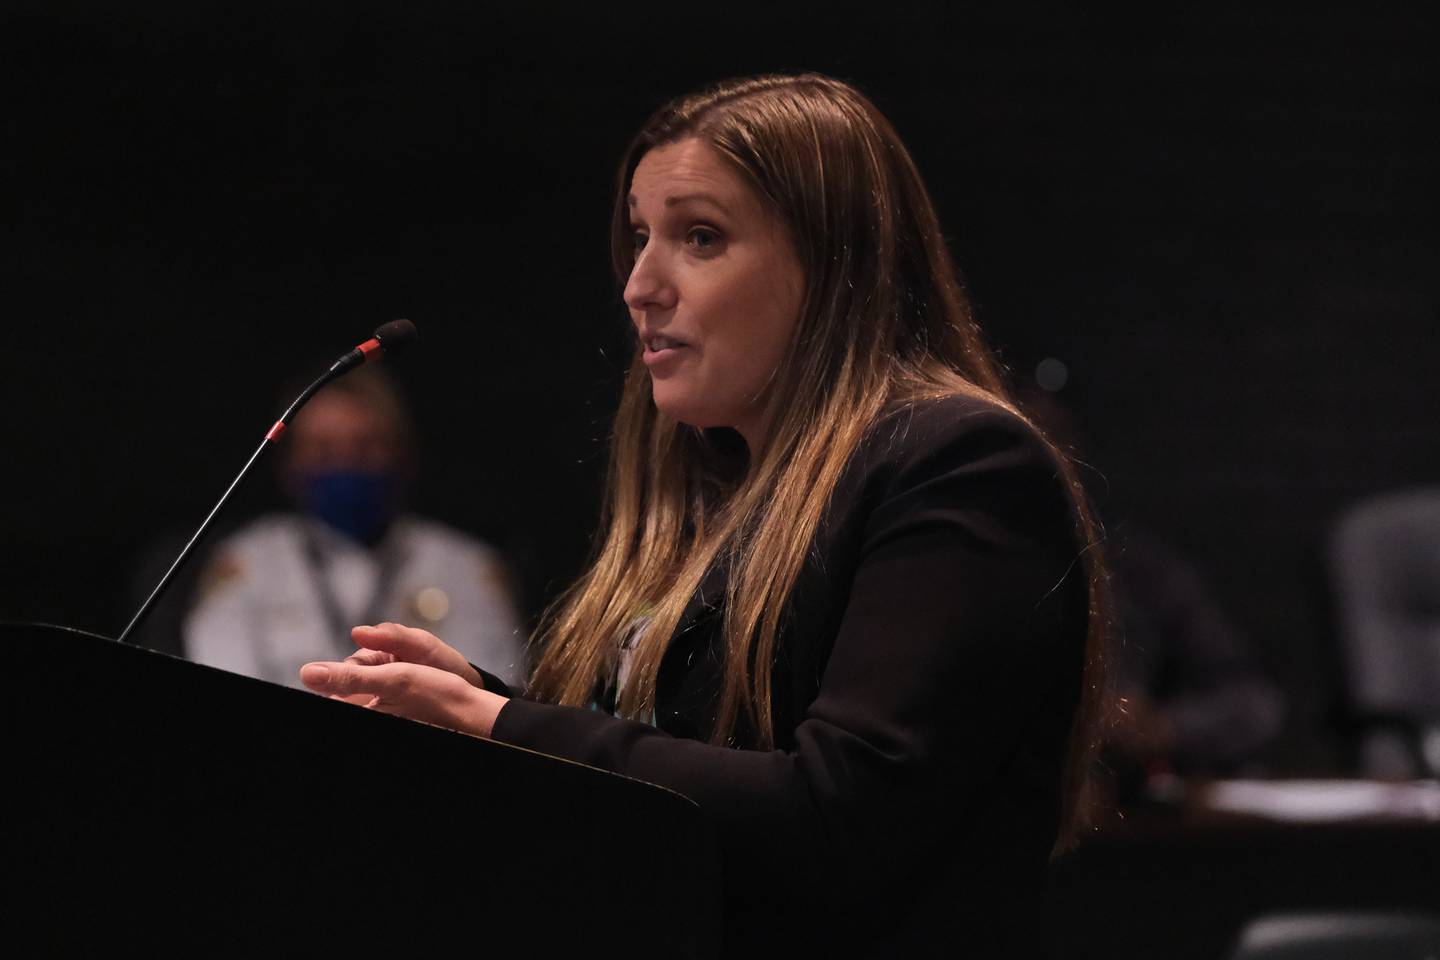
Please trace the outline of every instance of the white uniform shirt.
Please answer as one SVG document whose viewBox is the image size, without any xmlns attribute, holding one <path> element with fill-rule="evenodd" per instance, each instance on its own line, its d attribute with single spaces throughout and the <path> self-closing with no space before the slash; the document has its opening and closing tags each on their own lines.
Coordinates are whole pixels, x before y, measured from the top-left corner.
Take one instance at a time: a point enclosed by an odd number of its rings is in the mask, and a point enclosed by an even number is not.
<svg viewBox="0 0 1440 960">
<path fill-rule="evenodd" d="M 510 599 L 503 567 L 493 549 L 471 537 L 435 523 L 410 516 L 397 519 L 379 550 L 371 550 L 318 522 L 296 514 L 266 516 L 220 543 L 211 555 L 197 598 L 184 626 L 186 654 L 194 661 L 300 689 L 299 668 L 312 660 L 341 660 L 356 650 L 348 628 L 361 623 L 373 609 L 383 619 L 429 630 L 476 664 L 516 687 L 523 678 L 524 637 Z M 342 624 L 333 628 L 318 576 L 323 576 Z M 389 583 L 383 597 L 375 596 L 386 565 Z"/>
</svg>

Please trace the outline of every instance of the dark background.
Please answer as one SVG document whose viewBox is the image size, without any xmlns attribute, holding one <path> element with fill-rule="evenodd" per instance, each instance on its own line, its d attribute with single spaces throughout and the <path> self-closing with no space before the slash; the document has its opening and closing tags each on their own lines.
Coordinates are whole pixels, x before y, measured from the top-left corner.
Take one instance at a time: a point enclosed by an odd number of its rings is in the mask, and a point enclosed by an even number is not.
<svg viewBox="0 0 1440 960">
<path fill-rule="evenodd" d="M 1211 5 L 1142 21 L 1015 2 L 987 10 L 882 3 L 860 13 L 830 4 L 622 5 L 580 13 L 544 4 L 501 13 L 473 5 L 313 3 L 225 10 L 134 3 L 124 10 L 53 2 L 7 4 L 0 16 L 0 146 L 5 484 L 0 618 L 54 620 L 113 634 L 124 625 L 133 558 L 159 535 L 197 523 L 279 411 L 279 385 L 323 366 L 385 319 L 412 317 L 424 341 L 399 367 L 420 419 L 427 459 L 418 507 L 500 543 L 520 570 L 532 612 L 580 567 L 594 523 L 609 415 L 629 344 L 605 245 L 615 161 L 631 133 L 661 100 L 723 76 L 775 69 L 815 69 L 858 82 L 894 120 L 925 173 L 988 332 L 1020 382 L 1044 356 L 1062 359 L 1072 378 L 1061 394 L 1089 434 L 1089 479 L 1117 546 L 1133 528 L 1155 532 L 1194 560 L 1298 705 L 1272 765 L 1295 773 L 1325 769 L 1333 671 L 1322 552 L 1343 506 L 1370 493 L 1440 480 L 1435 430 L 1438 211 L 1435 39 L 1407 10 L 1374 5 L 1290 17 Z M 264 477 L 236 503 L 236 519 L 277 503 Z"/>
</svg>

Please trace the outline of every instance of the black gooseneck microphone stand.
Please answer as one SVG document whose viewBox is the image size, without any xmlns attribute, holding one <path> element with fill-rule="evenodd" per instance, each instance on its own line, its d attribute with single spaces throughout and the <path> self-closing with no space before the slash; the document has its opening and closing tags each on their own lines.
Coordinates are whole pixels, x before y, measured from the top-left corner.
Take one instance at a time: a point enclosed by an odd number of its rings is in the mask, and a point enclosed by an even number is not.
<svg viewBox="0 0 1440 960">
<path fill-rule="evenodd" d="M 175 574 L 187 560 L 231 496 L 267 449 L 275 444 L 297 412 L 324 386 L 367 361 L 381 355 L 393 355 L 419 338 L 414 324 L 403 318 L 386 323 L 378 328 L 372 338 L 351 350 L 337 360 L 296 398 L 269 430 L 253 453 L 117 639 L 121 643 L 128 643 L 131 635 L 169 586 Z"/>
</svg>

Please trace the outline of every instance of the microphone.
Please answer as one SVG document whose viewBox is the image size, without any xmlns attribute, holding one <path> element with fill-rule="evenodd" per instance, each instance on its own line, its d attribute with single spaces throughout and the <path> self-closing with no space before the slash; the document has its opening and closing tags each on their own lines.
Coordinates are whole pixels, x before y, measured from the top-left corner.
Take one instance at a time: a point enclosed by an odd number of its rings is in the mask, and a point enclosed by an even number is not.
<svg viewBox="0 0 1440 960">
<path fill-rule="evenodd" d="M 347 353 L 333 364 L 324 380 L 328 381 L 362 364 L 377 354 L 396 356 L 419 337 L 413 323 L 407 319 L 397 319 L 384 324 L 375 331 L 374 336 Z"/>
<path fill-rule="evenodd" d="M 265 451 L 276 443 L 298 411 L 324 386 L 365 363 L 383 356 L 395 356 L 418 339 L 418 333 L 413 323 L 407 319 L 396 319 L 381 325 L 370 339 L 358 345 L 331 364 L 327 371 L 308 386 L 273 424 L 254 452 L 117 639 L 121 643 L 129 643 L 129 638 L 170 584 L 174 575 L 187 560 L 233 493 Z"/>
</svg>

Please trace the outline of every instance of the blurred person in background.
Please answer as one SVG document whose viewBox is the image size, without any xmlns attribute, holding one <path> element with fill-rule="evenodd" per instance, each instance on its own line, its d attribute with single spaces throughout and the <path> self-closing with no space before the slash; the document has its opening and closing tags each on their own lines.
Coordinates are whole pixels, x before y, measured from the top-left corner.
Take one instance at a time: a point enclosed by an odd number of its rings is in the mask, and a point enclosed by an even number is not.
<svg viewBox="0 0 1440 960">
<path fill-rule="evenodd" d="M 1106 531 L 1115 616 L 1112 675 L 1119 703 L 1111 718 L 1104 754 L 1121 804 L 1144 797 L 1162 800 L 1176 777 L 1215 777 L 1250 772 L 1281 731 L 1286 712 L 1285 696 L 1266 674 L 1250 642 L 1225 611 L 1201 569 L 1155 533 L 1129 521 Z M 1083 459 L 1087 445 L 1074 415 L 1053 390 L 1030 383 L 1018 390 L 1021 405 L 1062 448 Z"/>
<path fill-rule="evenodd" d="M 1130 529 L 1118 534 L 1112 569 L 1118 641 L 1114 651 L 1114 680 L 1122 701 L 1109 735 L 1107 752 L 1122 787 L 1136 788 L 1154 778 L 1169 775 L 1212 777 L 1244 773 L 1281 731 L 1286 705 L 1278 688 L 1268 679 L 1249 643 L 1220 605 L 1201 572 L 1176 551 L 1148 532 Z"/>
<path fill-rule="evenodd" d="M 296 688 L 300 664 L 351 653 L 350 625 L 395 620 L 443 630 L 458 650 L 513 681 L 523 675 L 523 636 L 507 571 L 496 550 L 468 535 L 406 512 L 403 504 L 416 474 L 412 425 L 397 389 L 382 371 L 368 366 L 330 385 L 306 406 L 281 440 L 281 487 L 299 510 L 262 517 L 219 543 L 211 552 L 183 626 L 185 654 L 194 661 Z"/>
</svg>

